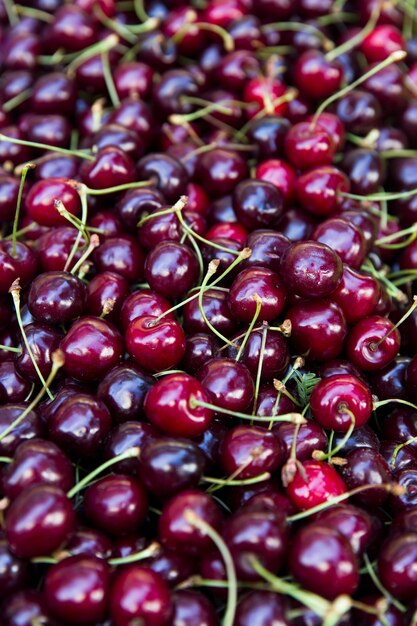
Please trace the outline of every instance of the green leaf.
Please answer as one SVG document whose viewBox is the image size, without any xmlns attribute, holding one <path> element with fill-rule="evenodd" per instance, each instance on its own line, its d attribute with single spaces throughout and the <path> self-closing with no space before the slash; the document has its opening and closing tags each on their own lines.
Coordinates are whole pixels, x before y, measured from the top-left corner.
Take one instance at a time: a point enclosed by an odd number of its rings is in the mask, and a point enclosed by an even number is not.
<svg viewBox="0 0 417 626">
<path fill-rule="evenodd" d="M 311 394 L 314 388 L 321 378 L 316 376 L 314 372 L 307 372 L 301 373 L 298 371 L 294 371 L 294 378 L 297 388 L 297 394 L 303 406 L 305 406 L 309 403 Z"/>
</svg>

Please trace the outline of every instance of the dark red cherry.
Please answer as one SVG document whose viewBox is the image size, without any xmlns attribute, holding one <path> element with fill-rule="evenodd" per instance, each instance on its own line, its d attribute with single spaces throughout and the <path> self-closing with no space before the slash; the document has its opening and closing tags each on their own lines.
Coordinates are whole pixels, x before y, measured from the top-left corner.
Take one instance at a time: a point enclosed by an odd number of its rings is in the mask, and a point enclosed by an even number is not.
<svg viewBox="0 0 417 626">
<path fill-rule="evenodd" d="M 309 239 L 316 225 L 315 219 L 308 213 L 302 209 L 298 208 L 291 208 L 293 209 L 288 209 L 278 223 L 277 227 L 281 235 L 286 237 L 290 241 L 294 242 Z"/>
<path fill-rule="evenodd" d="M 360 379 L 348 374 L 343 375 L 337 374 L 321 380 L 314 388 L 310 400 L 310 404 L 313 415 L 317 422 L 325 429 L 346 432 L 352 425 L 356 428 L 362 427 L 370 418 L 373 408 L 372 396 L 370 390 Z"/>
<path fill-rule="evenodd" d="M 66 267 L 67 261 L 77 239 L 78 233 L 77 229 L 73 227 L 67 227 L 63 226 L 57 228 L 51 229 L 39 238 L 38 247 L 38 255 L 40 264 L 44 272 L 65 271 L 70 270 L 80 258 L 81 254 L 81 248 L 86 242 L 82 239 L 71 263 Z"/>
<path fill-rule="evenodd" d="M 50 439 L 67 451 L 73 458 L 81 457 L 87 459 L 101 450 L 102 445 L 111 428 L 111 419 L 110 414 L 104 403 L 93 396 L 86 394 L 79 393 L 71 396 L 49 415 L 47 425 Z"/>
<path fill-rule="evenodd" d="M 335 112 L 345 127 L 347 131 L 364 136 L 373 129 L 379 126 L 382 115 L 381 105 L 376 97 L 368 91 L 357 89 L 339 99 L 335 105 Z"/>
<path fill-rule="evenodd" d="M 410 600 L 414 598 L 417 586 L 417 580 L 415 570 L 415 563 L 417 556 L 417 533 L 411 532 L 405 532 L 400 535 L 395 534 L 385 542 L 378 557 L 378 572 L 381 582 L 387 590 L 401 600 Z"/>
<path fill-rule="evenodd" d="M 276 624 L 281 626 L 285 626 L 289 623 L 286 616 L 287 608 L 284 596 L 272 592 L 259 590 L 261 591 L 251 591 L 241 599 L 235 612 L 235 626 L 250 626 L 257 623 L 261 626 L 266 626 L 269 624 Z M 265 4 L 264 0 L 261 1 Z"/>
<path fill-rule="evenodd" d="M 157 574 L 161 576 L 170 587 L 174 587 L 191 576 L 196 571 L 196 565 L 193 557 L 185 553 L 170 550 L 160 546 L 156 555 L 145 560 L 144 564 Z"/>
<path fill-rule="evenodd" d="M 41 322 L 48 324 L 65 324 L 81 316 L 85 307 L 87 296 L 87 291 L 84 283 L 78 278 L 68 272 L 58 271 L 53 272 L 45 272 L 35 277 L 30 286 L 28 297 L 28 307 L 32 315 Z"/>
<path fill-rule="evenodd" d="M 45 599 L 42 593 L 38 591 L 26 590 L 19 590 L 9 595 L 3 605 L 3 611 L 2 619 L 5 626 L 29 626 L 33 623 L 40 620 L 43 626 L 57 626 L 57 622 L 52 618 L 47 608 Z"/>
<path fill-rule="evenodd" d="M 346 492 L 346 485 L 334 468 L 334 467 L 322 461 L 308 460 L 303 462 L 301 468 L 299 468 L 294 478 L 289 484 L 287 488 L 288 495 L 297 508 L 302 510 L 309 509 L 325 502 Z"/>
<path fill-rule="evenodd" d="M 304 53 L 300 56 L 295 64 L 293 72 L 294 82 L 303 95 L 310 99 L 317 100 L 322 100 L 334 94 L 340 88 L 343 78 L 343 71 L 341 66 L 337 60 L 333 61 L 328 61 L 321 51 L 311 50 Z"/>
<path fill-rule="evenodd" d="M 205 389 L 204 382 L 201 384 L 194 378 L 188 374 L 178 373 L 164 376 L 150 389 L 145 399 L 144 410 L 149 421 L 160 430 L 168 435 L 192 438 L 202 434 L 210 424 L 212 417 L 212 410 L 203 406 L 193 406 L 192 401 L 207 403 L 210 401 L 210 396 Z"/>
<path fill-rule="evenodd" d="M 195 252 L 186 245 L 175 242 L 161 242 L 147 255 L 145 265 L 145 278 L 151 288 L 159 294 L 169 299 L 176 299 L 180 298 L 190 290 L 197 281 L 199 273 L 199 267 L 197 258 Z"/>
<path fill-rule="evenodd" d="M 237 426 L 228 431 L 222 440 L 219 451 L 221 465 L 227 475 L 233 475 L 237 473 L 241 479 L 257 476 L 265 472 L 273 472 L 284 463 L 284 451 L 281 442 L 274 432 L 258 426 L 243 426 Z"/>
<path fill-rule="evenodd" d="M 121 100 L 132 97 L 146 98 L 150 92 L 153 80 L 153 72 L 152 68 L 144 63 L 134 61 L 119 64 L 114 73 L 114 79 L 116 90 Z"/>
<path fill-rule="evenodd" d="M 130 293 L 130 289 L 128 281 L 122 276 L 114 272 L 106 271 L 95 275 L 88 284 L 88 291 L 86 307 L 87 313 L 94 316 L 99 316 L 103 315 L 109 320 L 116 323 L 119 321 L 121 307 Z"/>
<path fill-rule="evenodd" d="M 232 359 L 222 358 L 216 358 L 207 361 L 199 371 L 197 375 L 203 387 L 214 404 L 219 407 L 219 412 L 221 412 L 221 407 L 230 411 L 238 411 L 243 412 L 248 409 L 253 399 L 254 388 L 251 374 L 246 366 Z"/>
<path fill-rule="evenodd" d="M 174 612 L 172 622 L 172 626 L 192 626 L 199 623 L 202 626 L 219 626 L 219 621 L 214 606 L 202 593 L 192 590 L 178 590 L 173 594 L 172 599 L 174 607 Z"/>
<path fill-rule="evenodd" d="M 8 222 L 13 220 L 15 214 L 19 188 L 19 181 L 17 177 L 9 176 L 3 173 L 0 177 L 0 190 L 1 194 L 0 199 L 0 219 L 5 222 Z"/>
<path fill-rule="evenodd" d="M 348 265 L 344 265 L 341 281 L 332 295 L 332 299 L 339 304 L 342 309 L 348 323 L 353 323 L 373 313 L 378 302 L 380 294 L 380 286 L 377 280 L 373 277 L 362 273 L 352 268 Z"/>
<path fill-rule="evenodd" d="M 2 62 L 5 67 L 10 70 L 35 70 L 37 65 L 37 58 L 41 51 L 41 44 L 38 36 L 30 33 L 20 33 L 6 41 L 3 47 L 2 54 Z"/>
<path fill-rule="evenodd" d="M 288 368 L 290 354 L 287 341 L 281 333 L 277 332 L 266 332 L 266 337 L 263 341 L 264 330 L 253 330 L 248 337 L 241 355 L 241 361 L 249 370 L 254 378 L 257 376 L 260 365 L 260 379 L 264 381 L 269 380 L 282 374 Z M 242 336 L 240 335 L 232 340 L 236 347 L 228 346 L 228 356 L 232 358 L 236 358 L 238 349 L 242 342 Z"/>
<path fill-rule="evenodd" d="M 75 515 L 72 504 L 63 491 L 54 485 L 35 485 L 23 491 L 13 502 L 8 509 L 6 517 L 6 536 L 11 550 L 16 556 L 26 559 L 50 554 L 62 546 L 75 529 Z"/>
<path fill-rule="evenodd" d="M 204 455 L 196 444 L 185 439 L 163 437 L 147 442 L 141 451 L 139 475 L 146 489 L 159 498 L 166 498 L 185 489 L 196 487 L 200 481 L 204 468 L 205 462 Z"/>
<path fill-rule="evenodd" d="M 186 193 L 186 188 L 188 181 L 188 176 L 186 171 L 181 162 L 168 154 L 156 153 L 151 153 L 141 158 L 137 165 L 137 174 L 141 180 L 153 180 L 156 187 L 161 192 L 168 202 L 175 202 L 179 200 L 180 196 Z"/>
<path fill-rule="evenodd" d="M 351 330 L 346 341 L 346 352 L 349 358 L 355 366 L 362 370 L 369 371 L 374 371 L 386 366 L 396 357 L 400 347 L 400 334 L 389 319 L 375 315 L 359 320 Z"/>
<path fill-rule="evenodd" d="M 336 529 L 347 539 L 356 555 L 362 555 L 372 541 L 374 530 L 373 518 L 364 510 L 358 507 L 347 504 L 340 504 L 332 507 L 320 513 L 317 519 L 321 525 Z"/>
<path fill-rule="evenodd" d="M 349 595 L 354 593 L 359 583 L 359 570 L 357 560 L 348 540 L 335 528 L 313 523 L 302 528 L 295 537 L 292 544 L 290 554 L 290 568 L 295 579 L 306 588 L 330 600 L 334 599 L 343 593 Z"/>
<path fill-rule="evenodd" d="M 237 324 L 230 309 L 228 299 L 228 294 L 224 291 L 213 288 L 205 291 L 202 300 L 202 307 L 207 318 L 212 326 L 223 335 L 227 336 L 231 336 L 236 329 Z M 193 333 L 200 332 L 207 333 L 211 332 L 204 319 L 200 310 L 197 296 L 184 305 L 183 313 L 184 317 L 184 327 L 188 332 Z"/>
<path fill-rule="evenodd" d="M 80 173 L 82 181 L 89 187 L 93 189 L 100 190 L 134 182 L 136 178 L 135 173 L 134 164 L 128 155 L 122 150 L 115 146 L 108 146 L 99 150 L 94 161 L 86 161 L 85 159 L 80 168 Z"/>
<path fill-rule="evenodd" d="M 202 520 L 216 530 L 218 530 L 222 520 L 221 512 L 209 494 L 195 489 L 188 489 L 174 496 L 164 507 L 159 520 L 159 535 L 162 542 L 168 548 L 179 550 L 192 554 L 201 554 L 201 552 L 209 550 L 212 546 L 212 542 L 204 527 L 198 524 L 198 519 Z M 190 523 L 191 515 L 196 523 Z"/>
<path fill-rule="evenodd" d="M 85 316 L 76 321 L 65 336 L 60 345 L 65 357 L 65 371 L 74 378 L 88 381 L 100 379 L 114 366 L 120 361 L 123 353 L 123 341 L 121 335 L 111 323 L 96 317 L 89 317 Z"/>
<path fill-rule="evenodd" d="M 126 346 L 127 350 L 139 366 L 150 372 L 160 372 L 171 368 L 178 364 L 184 356 L 185 350 L 185 334 L 180 324 L 176 321 L 167 317 L 159 319 L 149 315 L 143 317 L 139 317 L 135 319 L 128 325 L 125 336 Z"/>
<path fill-rule="evenodd" d="M 122 275 L 129 283 L 139 282 L 143 277 L 143 273 L 145 257 L 142 251 L 134 239 L 129 236 L 118 237 L 106 239 L 94 252 L 94 258 L 97 269 L 101 272 L 110 271 Z"/>
<path fill-rule="evenodd" d="M 17 370 L 13 361 L 6 360 L 8 361 L 0 362 L 0 404 L 23 402 L 29 395 L 31 391 L 31 386 L 30 382 L 21 376 Z"/>
<path fill-rule="evenodd" d="M 145 626 L 168 626 L 171 619 L 173 609 L 169 589 L 162 577 L 148 568 L 137 565 L 133 565 L 120 571 L 115 578 L 110 595 L 110 612 L 114 626 L 130 626 L 139 621 Z"/>
<path fill-rule="evenodd" d="M 53 361 L 53 353 L 59 348 L 62 334 L 52 327 L 38 322 L 25 326 L 26 337 L 32 353 L 33 359 L 28 350 L 25 343 L 22 343 L 22 351 L 16 361 L 16 368 L 21 375 L 32 382 L 38 382 L 39 376 L 34 364 L 33 360 L 35 361 L 44 379 L 48 377 L 52 369 Z"/>
<path fill-rule="evenodd" d="M 140 418 L 143 414 L 143 403 L 146 394 L 153 384 L 153 379 L 131 363 L 117 365 L 106 374 L 100 383 L 97 389 L 97 397 L 104 402 L 111 413 L 115 422 L 124 422 Z"/>
<path fill-rule="evenodd" d="M 308 122 L 301 122 L 293 126 L 288 132 L 285 139 L 285 148 L 286 154 L 291 163 L 296 167 L 303 170 L 310 169 L 322 165 L 329 165 L 332 163 L 336 147 L 330 134 L 328 134 L 321 124 L 314 126 Z"/>
<path fill-rule="evenodd" d="M 232 312 L 237 318 L 245 322 L 250 323 L 255 315 L 256 307 L 256 303 L 253 296 L 257 294 L 261 301 L 261 306 L 259 316 L 259 320 L 264 321 L 269 321 L 276 318 L 282 311 L 285 305 L 286 295 L 286 291 L 280 278 L 276 273 L 266 268 L 258 267 L 253 267 L 241 271 L 233 283 L 229 295 L 229 305 Z"/>
<path fill-rule="evenodd" d="M 124 226 L 128 229 L 136 229 L 137 225 L 141 218 L 155 210 L 157 211 L 162 209 L 164 205 L 164 200 L 162 196 L 156 189 L 144 188 L 140 188 L 127 191 L 118 202 L 116 206 L 116 210 L 119 217 Z"/>
<path fill-rule="evenodd" d="M 268 159 L 268 160 L 261 162 L 257 167 L 255 172 L 256 178 L 270 183 L 274 185 L 282 195 L 285 204 L 287 205 L 293 200 L 294 196 L 296 180 L 296 173 L 293 167 L 284 160 L 276 159 Z"/>
<path fill-rule="evenodd" d="M 21 442 L 32 439 L 43 436 L 44 427 L 37 413 L 33 409 L 26 414 L 25 418 L 6 435 L 2 437 L 0 444 L 0 453 L 5 456 L 12 456 Z M 28 408 L 27 404 L 22 403 L 20 404 L 6 404 L 2 406 L 0 412 L 0 432 L 2 433 L 12 425 L 22 414 Z"/>
<path fill-rule="evenodd" d="M 340 282 L 342 274 L 342 262 L 339 256 L 328 246 L 319 242 L 307 241 L 293 244 L 287 248 L 281 260 L 281 272 L 285 277 L 291 291 L 304 298 L 323 298 L 333 292 Z"/>
<path fill-rule="evenodd" d="M 85 493 L 84 502 L 85 514 L 93 525 L 106 533 L 118 536 L 136 532 L 144 522 L 148 509 L 148 498 L 142 485 L 135 478 L 120 474 L 113 474 L 100 479 L 87 488 Z"/>
<path fill-rule="evenodd" d="M 84 147 L 94 147 L 95 150 L 100 150 L 111 146 L 115 146 L 119 148 L 128 156 L 132 159 L 140 158 L 144 152 L 144 143 L 137 133 L 133 130 L 118 124 L 105 124 L 92 136 L 85 139 L 83 143 Z"/>
<path fill-rule="evenodd" d="M 399 356 L 391 363 L 381 370 L 371 375 L 370 379 L 372 390 L 379 399 L 399 398 L 406 399 L 407 397 L 406 382 L 406 371 L 410 360 L 406 357 Z"/>
<path fill-rule="evenodd" d="M 121 104 L 110 114 L 109 122 L 122 125 L 135 131 L 142 140 L 146 146 L 149 144 L 154 134 L 154 122 L 152 113 L 149 105 L 145 102 L 136 98 L 128 98 L 123 100 Z"/>
<path fill-rule="evenodd" d="M 52 615 L 59 619 L 67 621 L 76 621 L 81 624 L 87 624 L 103 620 L 107 613 L 107 600 L 110 580 L 109 568 L 105 561 L 91 556 L 78 555 L 66 558 L 55 564 L 48 570 L 45 581 L 45 595 L 47 604 Z"/>
<path fill-rule="evenodd" d="M 148 316 L 153 316 L 157 317 L 168 311 L 171 307 L 170 302 L 154 291 L 147 289 L 139 289 L 128 296 L 122 306 L 120 314 L 120 321 L 122 329 L 125 331 L 131 322 L 138 318 Z M 168 319 L 175 319 L 172 313 L 165 316 Z"/>
<path fill-rule="evenodd" d="M 13 282 L 19 277 L 21 287 L 25 286 L 34 278 L 37 268 L 37 258 L 35 252 L 24 243 L 17 241 L 14 250 L 12 241 L 3 239 L 0 243 L 0 293 L 7 293 Z"/>
<path fill-rule="evenodd" d="M 268 268 L 279 273 L 281 259 L 290 242 L 284 235 L 271 229 L 258 229 L 250 233 L 246 241 L 246 245 L 252 252 L 249 258 L 243 262 L 243 267 L 259 266 Z"/>
<path fill-rule="evenodd" d="M 96 34 L 96 29 L 93 18 L 83 11 L 77 6 L 63 6 L 55 13 L 52 25 L 51 34 L 58 48 L 60 46 L 71 52 L 77 51 L 93 44 Z"/>
<path fill-rule="evenodd" d="M 324 361 L 338 357 L 342 349 L 346 333 L 346 322 L 342 310 L 335 302 L 328 300 L 319 300 L 295 304 L 286 314 L 292 325 L 290 341 L 298 354 L 304 355 L 313 360 Z"/>
<path fill-rule="evenodd" d="M 289 122 L 284 118 L 273 116 L 266 116 L 254 122 L 249 130 L 250 141 L 256 145 L 257 152 L 259 159 L 268 159 L 277 156 L 282 156 L 284 151 L 284 141 L 290 127 Z"/>
<path fill-rule="evenodd" d="M 297 460 L 302 461 L 311 459 L 313 454 L 317 450 L 322 451 L 326 451 L 328 447 L 328 440 L 322 428 L 313 420 L 308 420 L 306 424 L 299 425 L 295 425 L 289 422 L 278 423 L 273 427 L 273 431 L 276 436 L 281 442 L 285 451 L 285 461 L 290 457 L 294 440 L 296 444 L 295 452 Z M 276 414 L 284 413 L 286 411 L 281 409 Z M 292 411 L 294 407 L 289 407 Z"/>
<path fill-rule="evenodd" d="M 384 486 L 392 481 L 392 476 L 388 465 L 382 455 L 378 452 L 370 448 L 356 448 L 346 455 L 346 464 L 342 466 L 341 471 L 346 484 L 350 490 L 367 485 L 372 485 L 373 489 L 368 489 L 361 494 L 356 495 L 355 498 L 362 506 L 369 507 L 373 507 L 381 505 L 386 499 L 389 492 L 380 485 Z"/>
<path fill-rule="evenodd" d="M 2 539 L 0 542 L 0 572 L 1 590 L 0 594 L 2 598 L 10 597 L 11 592 L 13 592 L 23 588 L 27 582 L 28 576 L 28 567 L 26 562 L 16 557 L 9 551 L 9 547 L 6 540 Z"/>
<path fill-rule="evenodd" d="M 354 268 L 359 268 L 364 260 L 366 255 L 366 244 L 364 236 L 358 227 L 344 219 L 344 218 L 329 218 L 317 226 L 312 236 L 312 239 L 330 246 L 340 257 L 343 262 Z"/>
<path fill-rule="evenodd" d="M 187 373 L 197 372 L 205 363 L 215 357 L 218 350 L 218 346 L 215 338 L 209 334 L 201 333 L 196 333 L 188 336 L 186 340 L 186 350 L 182 362 L 182 366 Z"/>
<path fill-rule="evenodd" d="M 66 492 L 74 485 L 74 471 L 71 463 L 61 450 L 52 442 L 40 439 L 33 439 L 21 443 L 17 449 L 12 462 L 4 468 L 2 479 L 3 492 L 5 496 L 12 500 L 29 487 L 36 484 L 49 484 L 57 486 Z"/>
<path fill-rule="evenodd" d="M 142 449 L 147 443 L 160 435 L 158 431 L 152 426 L 146 423 L 134 421 L 128 421 L 121 424 L 111 431 L 106 441 L 103 453 L 105 459 L 113 458 L 133 448 Z M 126 474 L 137 474 L 139 469 L 139 464 L 137 456 L 132 458 L 123 460 L 112 467 L 115 471 Z"/>
<path fill-rule="evenodd" d="M 322 216 L 327 216 L 333 214 L 337 211 L 341 198 L 340 194 L 348 192 L 350 187 L 348 178 L 339 170 L 332 166 L 320 166 L 309 171 L 301 175 L 296 182 L 296 194 L 299 202 L 304 210 L 313 215 Z"/>
<path fill-rule="evenodd" d="M 15 143 L 10 141 L 0 140 L 0 161 L 2 164 L 9 161 L 15 166 L 30 159 L 30 151 L 28 147 L 24 145 Z M 1 129 L 2 134 L 12 139 L 24 140 L 24 135 L 17 126 L 10 125 Z"/>
<path fill-rule="evenodd" d="M 246 161 L 241 155 L 236 152 L 220 148 L 214 148 L 214 149 L 201 155 L 198 160 L 196 175 L 198 181 L 206 192 L 211 196 L 217 198 L 232 193 L 237 184 L 241 181 L 247 178 L 248 173 Z"/>
<path fill-rule="evenodd" d="M 243 181 L 238 184 L 234 191 L 233 198 L 233 207 L 240 223 L 250 230 L 274 225 L 281 216 L 283 208 L 283 200 L 282 196 L 277 188 L 269 182 L 249 179 Z"/>
<path fill-rule="evenodd" d="M 172 114 L 179 114 L 188 113 L 193 109 L 193 105 L 187 100 L 187 96 L 197 96 L 199 89 L 198 83 L 193 75 L 188 71 L 184 69 L 173 69 L 166 72 L 161 76 L 159 81 L 155 83 L 152 92 L 153 101 L 160 115 L 167 118 Z"/>
</svg>

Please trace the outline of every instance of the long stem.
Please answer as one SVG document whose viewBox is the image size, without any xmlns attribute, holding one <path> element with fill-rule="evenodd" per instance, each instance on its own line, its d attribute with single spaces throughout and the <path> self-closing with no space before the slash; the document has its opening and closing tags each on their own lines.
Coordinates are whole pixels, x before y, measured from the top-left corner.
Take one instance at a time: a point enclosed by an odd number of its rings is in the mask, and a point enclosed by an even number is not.
<svg viewBox="0 0 417 626">
<path fill-rule="evenodd" d="M 64 271 L 68 271 L 71 264 L 78 249 L 83 235 L 82 232 L 86 227 L 88 211 L 87 199 L 85 185 L 77 185 L 77 190 L 79 194 L 81 203 L 81 219 L 82 229 L 79 227 L 78 232 L 72 248 L 67 258 L 66 265 L 65 263 Z"/>
<path fill-rule="evenodd" d="M 73 72 L 81 65 L 86 61 L 93 57 L 102 53 L 102 52 L 109 51 L 119 44 L 119 38 L 114 32 L 102 40 L 97 43 L 93 44 L 81 52 L 76 54 L 71 62 L 67 67 L 67 72 Z"/>
<path fill-rule="evenodd" d="M 101 57 L 103 68 L 103 73 L 106 85 L 113 107 L 116 108 L 120 105 L 120 101 L 115 85 L 112 74 L 109 57 L 109 51 L 101 52 Z"/>
<path fill-rule="evenodd" d="M 256 411 L 258 397 L 262 373 L 263 362 L 268 331 L 268 325 L 265 321 L 263 324 L 261 342 L 259 358 L 255 383 L 254 397 L 252 413 L 254 415 Z"/>
<path fill-rule="evenodd" d="M 250 324 L 244 336 L 235 359 L 238 362 L 240 359 L 247 342 L 250 336 L 253 331 L 254 327 L 259 316 L 262 304 L 262 301 L 258 294 L 254 293 L 253 298 L 256 303 L 256 309 L 254 315 Z"/>
<path fill-rule="evenodd" d="M 116 566 L 125 565 L 137 562 L 155 556 L 160 551 L 160 546 L 157 542 L 153 542 L 146 548 L 136 553 L 123 557 L 118 557 L 112 558 L 108 560 L 109 565 L 114 567 Z"/>
<path fill-rule="evenodd" d="M 202 282 L 201 287 L 198 293 L 198 304 L 200 312 L 205 323 L 212 333 L 216 335 L 221 341 L 234 347 L 235 345 L 218 331 L 211 323 L 206 314 L 204 310 L 203 301 L 204 290 L 206 290 L 207 284 L 212 275 L 216 272 L 220 262 L 218 259 L 210 261 L 209 265 L 208 270 Z"/>
<path fill-rule="evenodd" d="M 24 184 L 29 170 L 34 168 L 36 166 L 32 163 L 27 163 L 23 168 L 18 192 L 17 203 L 14 219 L 12 233 L 12 256 L 15 257 L 16 253 L 16 247 L 18 226 L 20 215 L 21 204 L 23 192 Z"/>
<path fill-rule="evenodd" d="M 377 350 L 382 343 L 396 330 L 397 330 L 400 325 L 410 316 L 417 307 L 417 296 L 413 296 L 413 303 L 408 310 L 392 328 L 382 337 L 379 341 L 372 345 L 373 350 Z"/>
<path fill-rule="evenodd" d="M 277 416 L 276 415 L 266 416 L 258 416 L 250 415 L 239 412 L 226 409 L 217 405 L 197 400 L 197 399 L 191 396 L 189 403 L 191 408 L 194 408 L 198 406 L 202 406 L 210 409 L 216 412 L 225 414 L 237 418 L 247 420 L 263 421 L 268 422 L 272 420 L 275 422 L 288 422 L 296 424 L 304 424 L 308 421 L 301 414 L 297 413 L 289 413 Z"/>
<path fill-rule="evenodd" d="M 406 607 L 387 591 L 377 576 L 375 572 L 367 554 L 365 552 L 364 557 L 364 561 L 366 566 L 367 572 L 375 586 L 382 594 L 385 597 L 402 613 L 406 612 Z"/>
<path fill-rule="evenodd" d="M 24 140 L 7 136 L 1 133 L 0 134 L 0 141 L 3 141 L 9 143 L 47 150 L 54 152 L 60 153 L 85 159 L 93 161 L 96 159 L 92 155 L 80 150 L 73 150 L 36 142 Z"/>
<path fill-rule="evenodd" d="M 326 54 L 326 59 L 330 61 L 334 60 L 339 56 L 352 50 L 362 42 L 368 34 L 372 32 L 379 19 L 381 9 L 381 5 L 377 3 L 371 13 L 370 17 L 364 27 L 355 35 L 339 46 L 335 48 Z"/>
<path fill-rule="evenodd" d="M 264 472 L 264 473 L 257 476 L 245 479 L 238 480 L 226 478 L 224 479 L 214 478 L 216 477 L 203 476 L 202 479 L 203 482 L 207 482 L 214 485 L 222 487 L 237 486 L 246 486 L 256 484 L 270 479 L 272 475 L 268 472 Z"/>
</svg>

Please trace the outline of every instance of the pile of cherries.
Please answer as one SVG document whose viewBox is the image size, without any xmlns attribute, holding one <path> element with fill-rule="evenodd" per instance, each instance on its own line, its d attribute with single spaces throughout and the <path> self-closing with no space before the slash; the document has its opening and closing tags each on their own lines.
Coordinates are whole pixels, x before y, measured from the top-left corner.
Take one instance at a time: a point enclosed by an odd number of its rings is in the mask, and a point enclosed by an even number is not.
<svg viewBox="0 0 417 626">
<path fill-rule="evenodd" d="M 1 626 L 406 626 L 417 624 L 417 300 L 413 293 L 417 277 L 417 10 L 412 0 L 3 0 L 0 4 L 0 618 Z"/>
</svg>

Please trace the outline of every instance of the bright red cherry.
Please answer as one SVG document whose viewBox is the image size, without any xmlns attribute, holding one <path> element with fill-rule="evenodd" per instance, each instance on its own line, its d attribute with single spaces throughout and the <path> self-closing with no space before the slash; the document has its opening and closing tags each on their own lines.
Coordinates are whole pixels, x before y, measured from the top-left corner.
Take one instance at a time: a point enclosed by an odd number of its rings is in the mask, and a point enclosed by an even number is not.
<svg viewBox="0 0 417 626">
<path fill-rule="evenodd" d="M 309 509 L 326 502 L 346 492 L 346 486 L 343 480 L 332 466 L 322 461 L 308 460 L 301 465 L 294 478 L 287 488 L 287 492 L 292 502 L 296 505 L 298 509 L 305 510 Z"/>
<path fill-rule="evenodd" d="M 378 302 L 381 292 L 381 288 L 379 283 L 374 277 L 362 273 L 354 269 L 348 265 L 344 265 L 340 283 L 332 294 L 332 298 L 342 309 L 348 323 L 353 323 L 373 313 Z"/>
<path fill-rule="evenodd" d="M 401 50 L 405 50 L 405 41 L 400 31 L 394 26 L 387 24 L 380 24 L 375 27 L 364 39 L 360 45 L 360 49 L 369 63 L 375 63 L 383 61 L 392 53 Z"/>
<path fill-rule="evenodd" d="M 233 283 L 229 293 L 229 305 L 232 312 L 237 318 L 245 322 L 250 323 L 255 315 L 256 308 L 255 293 L 262 300 L 259 317 L 259 321 L 269 321 L 277 318 L 284 308 L 286 300 L 286 290 L 280 277 L 274 272 L 266 268 L 256 266 L 241 271 Z"/>
<path fill-rule="evenodd" d="M 308 122 L 301 122 L 293 126 L 288 132 L 285 139 L 285 145 L 286 155 L 294 166 L 303 170 L 322 165 L 329 165 L 332 163 L 336 147 L 332 138 L 320 124 L 314 126 Z"/>
<path fill-rule="evenodd" d="M 181 326 L 176 320 L 166 317 L 159 319 L 149 315 L 134 319 L 127 327 L 125 338 L 127 351 L 129 352 L 139 366 L 150 372 L 160 372 L 171 368 L 178 364 L 184 356 L 186 344 L 184 331 Z"/>
<path fill-rule="evenodd" d="M 308 171 L 298 178 L 296 185 L 296 191 L 297 197 L 302 207 L 308 212 L 314 215 L 323 216 L 331 215 L 337 211 L 341 198 L 340 193 L 349 191 L 349 182 L 346 176 L 339 170 L 332 166 L 321 166 Z"/>
<path fill-rule="evenodd" d="M 286 204 L 290 203 L 294 196 L 296 181 L 296 173 L 294 169 L 290 164 L 283 160 L 274 158 L 273 158 L 263 161 L 257 165 L 255 173 L 256 174 L 256 178 L 270 183 L 276 187 L 281 193 Z"/>
<path fill-rule="evenodd" d="M 285 85 L 274 78 L 260 76 L 252 79 L 246 85 L 244 91 L 244 101 L 252 105 L 247 111 L 247 115 L 251 117 L 255 116 L 259 111 L 265 111 L 271 115 L 285 115 L 287 109 L 287 105 L 286 101 L 282 99 L 287 90 Z"/>
<path fill-rule="evenodd" d="M 38 181 L 31 188 L 25 201 L 27 215 L 34 221 L 45 226 L 55 226 L 67 224 L 67 219 L 58 212 L 57 201 L 60 201 L 62 207 L 68 211 L 71 215 L 79 215 L 81 208 L 80 196 L 74 186 L 62 179 L 57 178 L 51 179 Z"/>
<path fill-rule="evenodd" d="M 348 357 L 354 365 L 360 369 L 367 371 L 376 371 L 388 365 L 396 356 L 400 347 L 400 333 L 389 319 L 375 315 L 360 320 L 356 324 L 350 331 L 346 341 L 346 352 Z"/>
<path fill-rule="evenodd" d="M 294 70 L 294 83 L 304 96 L 310 99 L 317 100 L 322 100 L 332 95 L 340 88 L 343 78 L 343 70 L 338 61 L 328 61 L 322 53 L 316 50 L 310 50 L 302 54 L 295 63 Z"/>
</svg>

